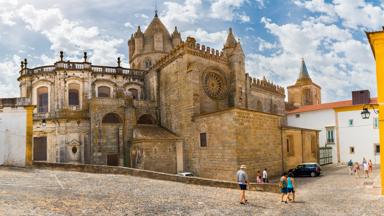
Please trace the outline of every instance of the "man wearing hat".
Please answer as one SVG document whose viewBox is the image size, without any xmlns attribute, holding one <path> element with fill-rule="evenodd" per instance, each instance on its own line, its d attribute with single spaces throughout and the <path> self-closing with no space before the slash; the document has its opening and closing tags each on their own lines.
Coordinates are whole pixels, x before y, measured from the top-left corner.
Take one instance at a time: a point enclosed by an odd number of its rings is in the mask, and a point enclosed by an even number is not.
<svg viewBox="0 0 384 216">
<path fill-rule="evenodd" d="M 247 188 L 247 184 L 249 183 L 248 178 L 248 176 L 246 172 L 245 171 L 246 167 L 245 165 L 241 165 L 240 168 L 240 170 L 238 170 L 236 175 L 237 177 L 237 181 L 240 187 L 241 192 L 240 195 L 240 204 L 245 204 L 247 201 L 245 197 L 245 191 Z"/>
</svg>

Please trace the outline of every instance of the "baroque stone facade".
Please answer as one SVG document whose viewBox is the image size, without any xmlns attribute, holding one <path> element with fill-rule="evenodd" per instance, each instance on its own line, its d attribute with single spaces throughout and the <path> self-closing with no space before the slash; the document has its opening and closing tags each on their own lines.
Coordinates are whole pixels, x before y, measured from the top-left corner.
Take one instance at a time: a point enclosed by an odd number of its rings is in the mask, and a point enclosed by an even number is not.
<svg viewBox="0 0 384 216">
<path fill-rule="evenodd" d="M 202 177 L 233 180 L 234 173 L 240 164 L 247 164 L 251 178 L 255 178 L 256 169 L 269 168 L 271 176 L 278 175 L 285 169 L 283 148 L 285 101 L 285 89 L 265 79 L 253 79 L 245 70 L 245 58 L 240 42 L 236 40 L 230 28 L 223 50 L 217 50 L 198 43 L 192 36 L 183 41 L 176 27 L 171 35 L 156 15 L 144 33 L 138 28 L 128 41 L 130 69 L 121 67 L 119 58 L 115 67 L 93 65 L 89 62 L 85 52 L 83 62 L 66 61 L 61 51 L 60 60 L 51 65 L 33 68 L 29 68 L 26 60 L 22 63 L 19 77 L 21 96 L 30 98 L 37 107 L 34 114 L 34 147 L 37 153 L 33 155 L 34 160 L 54 162 L 117 165 L 173 173 L 184 171 L 191 171 Z"/>
</svg>

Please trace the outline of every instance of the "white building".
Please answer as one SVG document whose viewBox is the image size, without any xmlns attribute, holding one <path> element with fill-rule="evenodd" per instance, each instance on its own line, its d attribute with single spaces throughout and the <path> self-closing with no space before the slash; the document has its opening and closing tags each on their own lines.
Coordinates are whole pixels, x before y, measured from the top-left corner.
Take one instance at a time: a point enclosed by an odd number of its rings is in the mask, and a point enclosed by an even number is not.
<svg viewBox="0 0 384 216">
<path fill-rule="evenodd" d="M 0 165 L 22 166 L 31 165 L 32 157 L 32 129 L 33 131 L 32 113 L 35 106 L 31 106 L 29 100 L 25 98 L 4 98 L 0 100 Z"/>
<path fill-rule="evenodd" d="M 289 126 L 308 128 L 320 130 L 319 137 L 319 143 L 320 147 L 332 147 L 332 159 L 333 163 L 346 163 L 351 159 L 355 162 L 361 162 L 364 157 L 376 164 L 380 163 L 379 158 L 379 142 L 378 115 L 371 109 L 370 110 L 370 119 L 362 119 L 361 112 L 364 108 L 377 108 L 377 104 L 376 99 L 371 99 L 369 104 L 373 106 L 361 104 L 353 105 L 352 100 L 342 101 L 313 105 L 303 106 L 288 112 L 287 117 L 287 121 Z"/>
</svg>

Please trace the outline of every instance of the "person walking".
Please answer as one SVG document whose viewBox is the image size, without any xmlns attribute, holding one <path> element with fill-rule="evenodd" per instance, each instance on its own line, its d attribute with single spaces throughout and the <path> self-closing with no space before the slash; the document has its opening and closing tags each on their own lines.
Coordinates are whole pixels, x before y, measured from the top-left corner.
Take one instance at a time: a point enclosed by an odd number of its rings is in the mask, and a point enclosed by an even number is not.
<svg viewBox="0 0 384 216">
<path fill-rule="evenodd" d="M 262 183 L 262 179 L 261 175 L 260 170 L 257 171 L 256 182 L 257 184 L 261 184 Z"/>
<path fill-rule="evenodd" d="M 287 194 L 288 192 L 287 199 L 290 201 L 295 202 L 295 189 L 294 191 L 295 184 L 293 176 L 293 174 L 291 173 L 288 174 L 287 183 Z M 292 195 L 292 198 L 290 198 L 290 195 Z"/>
<path fill-rule="evenodd" d="M 281 194 L 281 202 L 285 202 L 286 204 L 288 203 L 287 200 L 288 199 L 287 194 L 287 182 L 286 173 L 282 173 L 284 174 L 281 176 L 279 185 Z M 284 199 L 285 197 L 285 201 Z"/>
<path fill-rule="evenodd" d="M 350 159 L 348 163 L 348 168 L 350 176 L 351 175 L 353 175 L 353 170 L 354 172 L 353 167 L 353 163 L 351 159 Z"/>
<path fill-rule="evenodd" d="M 360 178 L 360 166 L 358 162 L 356 162 L 355 165 L 355 176 Z"/>
<path fill-rule="evenodd" d="M 370 159 L 368 163 L 369 173 L 372 174 L 373 170 L 373 164 L 371 160 Z"/>
<path fill-rule="evenodd" d="M 268 177 L 267 169 L 265 168 L 263 171 L 262 175 L 263 181 L 263 183 L 268 183 L 269 182 Z"/>
<path fill-rule="evenodd" d="M 369 178 L 369 168 L 368 163 L 363 163 L 363 167 L 364 173 L 365 178 Z"/>
<path fill-rule="evenodd" d="M 245 171 L 246 167 L 245 165 L 241 165 L 240 168 L 240 170 L 238 170 L 236 175 L 237 181 L 239 185 L 241 191 L 240 194 L 240 204 L 246 204 L 247 201 L 245 195 L 245 191 L 247 190 L 247 186 L 249 182 L 248 180 L 248 176 L 246 172 Z"/>
</svg>

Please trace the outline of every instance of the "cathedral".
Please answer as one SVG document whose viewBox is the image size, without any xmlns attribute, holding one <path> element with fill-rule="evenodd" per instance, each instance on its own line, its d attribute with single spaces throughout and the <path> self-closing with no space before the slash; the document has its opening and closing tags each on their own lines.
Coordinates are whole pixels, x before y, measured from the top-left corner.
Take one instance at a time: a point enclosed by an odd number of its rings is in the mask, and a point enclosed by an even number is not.
<svg viewBox="0 0 384 216">
<path fill-rule="evenodd" d="M 52 65 L 29 68 L 27 60 L 22 61 L 19 79 L 21 97 L 29 98 L 36 107 L 33 116 L 33 160 L 60 163 L 79 163 L 129 167 L 171 173 L 190 171 L 201 177 L 229 180 L 233 180 L 235 172 L 241 163 L 247 165 L 250 178 L 255 178 L 257 170 L 268 169 L 271 176 L 277 175 L 301 162 L 318 161 L 318 131 L 286 126 L 285 110 L 288 105 L 293 106 L 320 103 L 320 87 L 311 81 L 303 60 L 299 78 L 296 84 L 288 88 L 289 103 L 285 103 L 285 89 L 264 78 L 258 79 L 252 77 L 245 71 L 245 56 L 241 45 L 230 28 L 223 48 L 219 50 L 200 44 L 194 37 L 188 37 L 184 41 L 177 27 L 170 33 L 156 14 L 151 22 L 144 31 L 139 26 L 136 32 L 131 35 L 128 41 L 129 68 L 123 68 L 119 57 L 115 66 L 105 66 L 95 65 L 88 60 L 86 51 L 82 62 L 75 62 L 65 59 L 65 52 L 60 52 L 59 60 Z"/>
</svg>

